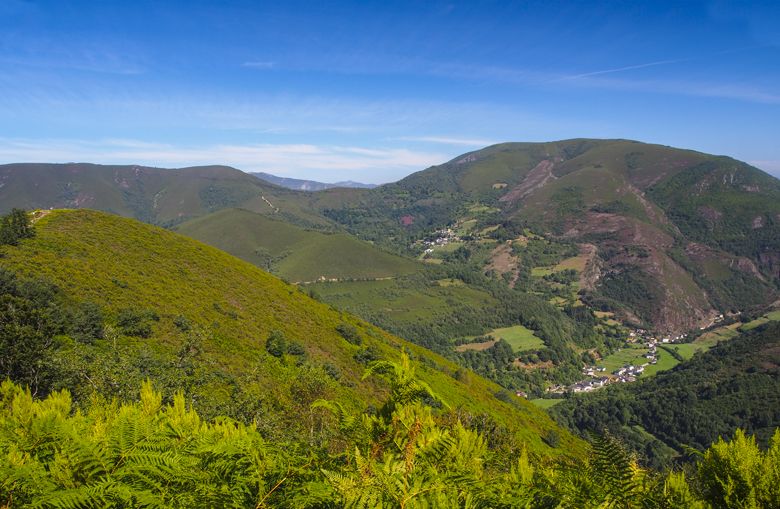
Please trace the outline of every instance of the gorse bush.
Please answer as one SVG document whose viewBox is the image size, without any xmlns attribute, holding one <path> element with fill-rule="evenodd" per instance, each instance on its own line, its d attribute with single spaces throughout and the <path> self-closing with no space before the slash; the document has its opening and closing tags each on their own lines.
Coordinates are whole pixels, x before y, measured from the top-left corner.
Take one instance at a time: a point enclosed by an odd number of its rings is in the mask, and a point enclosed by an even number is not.
<svg viewBox="0 0 780 509">
<path fill-rule="evenodd" d="M 352 414 L 335 402 L 320 400 L 311 405 L 312 410 L 327 409 L 337 418 L 342 438 L 323 449 L 292 443 L 270 443 L 254 428 L 226 418 L 205 421 L 187 405 L 181 392 L 167 405 L 148 382 L 142 385 L 138 402 L 122 403 L 95 398 L 85 412 L 74 411 L 68 391 L 54 392 L 41 401 L 8 380 L 0 385 L 0 503 L 7 507 L 118 507 L 211 508 L 227 507 L 494 508 L 780 508 L 780 430 L 765 451 L 760 450 L 753 439 L 738 431 L 733 441 L 720 440 L 703 453 L 690 471 L 661 473 L 641 468 L 612 435 L 595 436 L 588 456 L 582 459 L 540 460 L 522 450 L 511 465 L 495 464 L 485 437 L 456 421 L 443 424 L 423 401 L 439 399 L 428 386 L 416 378 L 413 365 L 404 357 L 400 363 L 380 361 L 369 366 L 364 377 L 379 376 L 386 381 L 390 393 L 382 406 L 373 413 Z"/>
</svg>

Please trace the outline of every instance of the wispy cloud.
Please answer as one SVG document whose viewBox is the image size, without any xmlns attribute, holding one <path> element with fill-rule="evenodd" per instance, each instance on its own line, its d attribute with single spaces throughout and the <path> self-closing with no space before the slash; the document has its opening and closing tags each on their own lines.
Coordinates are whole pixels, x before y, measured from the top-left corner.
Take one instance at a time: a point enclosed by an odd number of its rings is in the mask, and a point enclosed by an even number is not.
<svg viewBox="0 0 780 509">
<path fill-rule="evenodd" d="M 558 81 L 573 80 L 600 75 L 623 72 L 633 70 L 684 62 L 689 59 L 672 59 L 670 60 L 664 60 L 634 65 L 619 67 L 573 75 L 562 77 L 551 81 Z"/>
<path fill-rule="evenodd" d="M 309 178 L 318 178 L 324 175 L 341 180 L 356 179 L 377 183 L 392 180 L 448 159 L 448 154 L 392 148 L 375 148 L 305 144 L 220 144 L 198 147 L 168 144 L 162 144 L 130 139 L 114 139 L 97 141 L 71 140 L 36 140 L 0 139 L 0 162 L 89 162 L 111 164 L 142 164 L 161 167 L 179 167 L 195 165 L 224 164 L 236 167 L 246 171 L 264 171 L 281 175 Z"/>
<path fill-rule="evenodd" d="M 393 138 L 393 140 L 432 143 L 459 146 L 478 147 L 484 147 L 498 143 L 498 142 L 486 139 L 468 138 L 463 138 L 440 136 L 422 136 L 408 137 L 403 137 Z"/>
<path fill-rule="evenodd" d="M 271 69 L 275 67 L 276 63 L 272 61 L 247 61 L 242 63 L 242 67 L 258 69 Z"/>
</svg>

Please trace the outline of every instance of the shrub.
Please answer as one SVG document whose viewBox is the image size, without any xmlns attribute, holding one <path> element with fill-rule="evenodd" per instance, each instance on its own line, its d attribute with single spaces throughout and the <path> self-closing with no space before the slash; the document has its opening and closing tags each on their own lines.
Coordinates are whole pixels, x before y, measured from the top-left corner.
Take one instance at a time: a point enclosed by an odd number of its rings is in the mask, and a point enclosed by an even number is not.
<svg viewBox="0 0 780 509">
<path fill-rule="evenodd" d="M 280 358 L 287 352 L 287 342 L 283 333 L 278 330 L 273 330 L 269 335 L 266 341 L 266 349 L 272 356 Z"/>
<path fill-rule="evenodd" d="M 359 334 L 357 329 L 353 326 L 349 324 L 343 323 L 336 327 L 336 331 L 347 341 L 352 344 L 357 345 L 362 345 L 362 339 Z"/>
<path fill-rule="evenodd" d="M 125 308 L 119 311 L 117 318 L 117 325 L 123 335 L 135 337 L 149 338 L 152 333 L 151 321 L 158 321 L 159 317 L 154 311 L 148 310 L 140 310 L 132 308 Z"/>
</svg>

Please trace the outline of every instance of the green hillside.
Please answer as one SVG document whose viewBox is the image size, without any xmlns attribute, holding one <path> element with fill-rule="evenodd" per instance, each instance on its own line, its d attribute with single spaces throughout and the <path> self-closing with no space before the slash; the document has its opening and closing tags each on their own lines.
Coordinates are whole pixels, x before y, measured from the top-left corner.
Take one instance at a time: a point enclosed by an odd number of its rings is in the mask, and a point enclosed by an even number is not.
<svg viewBox="0 0 780 509">
<path fill-rule="evenodd" d="M 317 213 L 308 211 L 307 194 L 275 186 L 236 169 L 224 166 L 209 166 L 174 169 L 153 168 L 134 165 L 100 165 L 80 163 L 58 164 L 30 164 L 0 164 L 0 214 L 14 207 L 29 209 L 70 208 L 88 208 L 110 212 L 152 223 L 169 225 L 226 208 L 239 206 L 263 214 L 276 216 L 299 224 L 326 226 L 330 223 Z"/>
<path fill-rule="evenodd" d="M 35 224 L 36 236 L 18 245 L 0 247 L 1 285 L 12 318 L 22 320 L 14 309 L 29 309 L 29 320 L 45 323 L 36 329 L 43 350 L 27 354 L 51 356 L 19 376 L 43 390 L 70 387 L 77 402 L 84 403 L 94 394 L 123 399 L 134 397 L 142 381 L 150 377 L 167 398 L 180 389 L 205 416 L 227 414 L 246 422 L 255 422 L 266 436 L 286 436 L 317 431 L 319 439 L 335 432 L 322 412 L 313 412 L 308 405 L 317 398 L 334 399 L 354 411 L 379 402 L 387 388 L 375 379 L 360 379 L 367 362 L 376 359 L 398 360 L 403 347 L 419 362 L 418 374 L 448 405 L 440 410 L 443 419 L 453 411 L 469 422 L 489 424 L 497 444 L 527 444 L 534 453 L 545 455 L 578 450 L 581 444 L 556 426 L 542 411 L 440 357 L 319 302 L 252 265 L 187 237 L 139 222 L 89 210 L 58 210 L 41 214 Z M 559 448 L 554 450 L 542 439 L 553 435 Z"/>
<path fill-rule="evenodd" d="M 736 428 L 742 428 L 757 436 L 759 442 L 768 443 L 780 420 L 780 322 L 761 319 L 758 326 L 748 326 L 742 335 L 720 343 L 708 351 L 698 354 L 670 371 L 662 372 L 633 384 L 616 384 L 591 394 L 578 395 L 555 406 L 550 412 L 562 423 L 579 432 L 610 430 L 655 464 L 661 464 L 684 453 L 684 446 L 690 446 L 702 450 L 719 437 L 728 435 Z"/>
<path fill-rule="evenodd" d="M 305 282 L 323 279 L 368 279 L 387 278 L 411 273 L 419 269 L 417 263 L 383 251 L 365 242 L 343 233 L 328 234 L 304 229 L 283 221 L 241 209 L 227 209 L 183 223 L 175 228 L 178 232 L 211 245 L 294 282 Z"/>
<path fill-rule="evenodd" d="M 486 239 L 511 240 L 528 231 L 545 237 L 577 243 L 583 251 L 595 250 L 580 281 L 584 299 L 595 308 L 617 312 L 623 320 L 665 331 L 684 331 L 708 325 L 718 313 L 760 309 L 777 299 L 780 275 L 780 181 L 755 168 L 730 158 L 626 140 L 595 140 L 579 139 L 545 143 L 505 143 L 476 151 L 359 195 L 343 196 L 340 204 L 325 190 L 312 205 L 321 207 L 324 214 L 363 238 L 396 246 L 408 246 L 442 228 L 476 222 L 471 236 L 481 243 Z"/>
</svg>

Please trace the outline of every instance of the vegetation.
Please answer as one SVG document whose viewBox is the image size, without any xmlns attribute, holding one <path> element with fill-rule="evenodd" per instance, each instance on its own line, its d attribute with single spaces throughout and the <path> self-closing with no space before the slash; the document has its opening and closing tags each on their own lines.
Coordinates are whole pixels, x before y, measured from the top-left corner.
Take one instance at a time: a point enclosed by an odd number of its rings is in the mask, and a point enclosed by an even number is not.
<svg viewBox="0 0 780 509">
<path fill-rule="evenodd" d="M 361 380 L 360 373 L 372 360 L 397 360 L 404 349 L 421 364 L 417 375 L 448 400 L 450 407 L 436 412 L 466 415 L 476 423 L 488 422 L 505 443 L 526 444 L 530 452 L 557 455 L 566 449 L 577 450 L 580 443 L 555 425 L 548 416 L 525 402 L 505 403 L 496 399 L 499 387 L 472 373 L 458 380 L 459 365 L 310 298 L 303 292 L 238 259 L 180 235 L 131 220 L 92 211 L 54 211 L 35 222 L 36 237 L 1 249 L 0 296 L 3 319 L 0 323 L 0 378 L 10 377 L 41 395 L 67 387 L 76 407 L 84 408 L 96 394 L 108 399 L 128 399 L 148 377 L 169 403 L 179 390 L 205 419 L 227 416 L 245 424 L 255 423 L 265 437 L 309 436 L 313 442 L 328 440 L 338 432 L 320 412 L 309 412 L 308 403 L 325 396 L 353 411 L 379 403 L 385 388 L 373 380 Z M 539 436 L 552 426 L 563 438 L 559 449 L 551 449 Z M 285 341 L 268 342 L 276 330 Z"/>
<path fill-rule="evenodd" d="M 736 428 L 742 428 L 755 435 L 760 443 L 767 444 L 780 421 L 777 410 L 780 406 L 780 355 L 780 323 L 772 322 L 752 329 L 736 339 L 721 343 L 706 352 L 695 355 L 688 361 L 671 370 L 633 384 L 617 384 L 591 394 L 576 396 L 553 408 L 550 412 L 563 424 L 579 432 L 609 430 L 654 465 L 658 466 L 680 458 L 688 446 L 702 451 L 720 436 L 728 435 Z"/>
<path fill-rule="evenodd" d="M 350 414 L 342 406 L 319 399 L 311 407 L 329 409 L 337 416 L 345 439 L 330 450 L 268 441 L 252 427 L 228 419 L 204 420 L 179 392 L 168 405 L 150 383 L 143 384 L 138 402 L 124 403 L 95 399 L 83 413 L 74 411 L 68 391 L 54 392 L 43 400 L 35 400 L 29 392 L 7 381 L 0 385 L 0 500 L 5 506 L 64 507 L 367 507 L 520 507 L 543 508 L 566 507 L 771 508 L 780 503 L 780 429 L 775 434 L 767 450 L 760 450 L 753 439 L 738 431 L 732 441 L 720 440 L 705 452 L 689 472 L 659 473 L 642 469 L 611 435 L 596 437 L 586 459 L 544 462 L 522 450 L 509 465 L 497 463 L 484 434 L 467 429 L 460 421 L 438 422 L 423 401 L 435 397 L 430 388 L 416 379 L 407 357 L 400 363 L 377 362 L 368 369 L 365 376 L 379 375 L 389 382 L 389 395 L 377 413 Z"/>
<path fill-rule="evenodd" d="M 21 240 L 33 237 L 35 232 L 30 223 L 30 220 L 26 211 L 19 209 L 13 209 L 8 213 L 0 218 L 0 245 L 17 245 Z"/>
<path fill-rule="evenodd" d="M 412 273 L 420 268 L 415 262 L 389 253 L 344 233 L 326 233 L 302 228 L 288 222 L 245 210 L 227 209 L 177 225 L 176 231 L 211 245 L 291 281 L 309 282 L 321 279 L 351 279 L 355 280 L 393 277 Z"/>
</svg>

